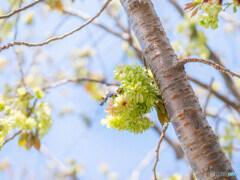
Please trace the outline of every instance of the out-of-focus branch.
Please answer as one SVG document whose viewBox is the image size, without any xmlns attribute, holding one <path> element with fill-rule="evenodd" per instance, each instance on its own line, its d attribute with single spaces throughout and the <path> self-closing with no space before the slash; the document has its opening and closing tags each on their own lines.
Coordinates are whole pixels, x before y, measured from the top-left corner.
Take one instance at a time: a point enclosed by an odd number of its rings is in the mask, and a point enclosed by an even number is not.
<svg viewBox="0 0 240 180">
<path fill-rule="evenodd" d="M 95 20 L 106 8 L 111 1 L 112 0 L 108 0 L 103 6 L 97 14 L 92 18 L 87 21 L 81 26 L 63 35 L 58 37 L 54 37 L 47 40 L 43 42 L 39 43 L 33 43 L 21 42 L 15 41 L 7 44 L 1 47 L 0 48 L 0 52 L 2 52 L 4 50 L 14 46 L 18 46 L 22 45 L 30 47 L 42 46 L 50 43 L 51 42 L 63 39 L 66 37 L 71 35 L 76 32 L 80 30 Z"/>
<path fill-rule="evenodd" d="M 77 179 L 76 176 L 76 174 L 72 172 L 74 171 L 70 170 L 72 169 L 63 164 L 60 160 L 56 158 L 57 157 L 53 155 L 44 144 L 41 144 L 41 147 L 39 151 L 41 153 L 45 156 L 47 157 L 54 163 L 55 167 L 57 167 L 62 174 L 67 177 L 72 177 L 74 180 Z"/>
<path fill-rule="evenodd" d="M 112 17 L 115 22 L 117 26 L 125 32 L 127 32 L 128 31 L 121 22 L 120 19 L 121 18 L 117 15 L 118 14 L 110 10 L 109 10 L 107 11 L 110 16 L 111 17 Z"/>
<path fill-rule="evenodd" d="M 221 72 L 220 72 L 225 82 L 226 86 L 227 87 L 228 87 L 236 99 L 240 102 L 240 95 L 239 90 L 235 85 L 232 79 L 228 74 Z M 224 67 L 220 60 L 213 52 L 207 44 L 206 43 L 206 47 L 209 49 L 210 53 L 209 59 L 213 60 L 216 63 L 223 67 Z"/>
<path fill-rule="evenodd" d="M 83 78 L 70 78 L 68 79 L 64 79 L 49 85 L 42 88 L 42 90 L 46 90 L 52 88 L 54 88 L 61 85 L 68 83 L 75 83 L 90 82 L 98 83 L 103 84 L 107 86 L 115 86 L 118 84 L 103 82 L 105 81 L 91 79 Z"/>
<path fill-rule="evenodd" d="M 212 79 L 208 88 L 208 92 L 209 90 L 204 106 L 204 114 L 206 114 L 208 104 L 212 93 L 212 85 L 214 80 Z"/>
<path fill-rule="evenodd" d="M 180 64 L 184 64 L 192 62 L 196 62 L 205 64 L 211 66 L 217 70 L 222 71 L 222 72 L 230 74 L 232 76 L 234 76 L 240 78 L 240 75 L 239 75 L 235 73 L 234 73 L 228 69 L 225 68 L 220 65 L 210 61 L 204 59 L 198 58 L 187 58 L 179 60 L 178 64 L 179 63 Z"/>
<path fill-rule="evenodd" d="M 222 101 L 223 102 L 228 105 L 235 109 L 236 111 L 240 112 L 240 105 L 236 103 L 231 101 L 226 97 L 220 94 L 216 91 L 212 89 L 212 94 Z M 208 89 L 208 85 L 205 84 L 189 76 L 188 75 L 188 79 L 198 85 L 205 89 Z"/>
<path fill-rule="evenodd" d="M 15 10 L 5 15 L 1 15 L 0 18 L 1 19 L 5 19 L 10 17 L 18 13 L 20 13 L 20 12 L 32 7 L 37 4 L 46 0 L 38 0 L 36 1 L 35 1 L 32 3 L 26 6 Z"/>
<path fill-rule="evenodd" d="M 147 154 L 137 167 L 132 173 L 131 176 L 130 180 L 139 180 L 139 178 L 143 170 L 148 167 L 154 158 L 155 152 L 155 150 L 152 150 L 147 153 Z M 160 151 L 162 151 L 167 147 L 166 144 L 162 144 L 162 147 Z"/>
<path fill-rule="evenodd" d="M 229 14 L 225 12 L 222 12 L 218 15 L 226 21 L 233 24 L 236 28 L 240 28 L 240 23 L 235 20 L 234 16 Z"/>
<path fill-rule="evenodd" d="M 96 21 L 91 22 L 94 24 L 100 27 L 104 30 L 122 39 L 127 40 L 129 38 L 127 34 L 121 34 L 107 27 L 99 22 L 95 20 Z M 76 12 L 74 10 L 67 8 L 65 8 L 61 11 L 65 14 L 68 14 L 79 18 L 83 20 L 88 20 L 90 18 L 87 14 L 80 11 Z"/>
<path fill-rule="evenodd" d="M 184 11 L 179 5 L 176 0 L 169 0 L 169 1 L 178 11 L 181 15 L 182 16 L 184 16 Z"/>
<path fill-rule="evenodd" d="M 127 32 L 127 31 L 122 34 L 119 33 L 109 28 L 102 24 L 97 21 L 95 21 L 91 22 L 101 28 L 107 32 L 108 32 L 120 38 L 125 41 L 129 42 L 129 44 L 135 51 L 138 57 L 138 58 L 142 60 L 142 53 L 141 49 L 136 43 L 132 41 L 132 37 L 129 36 L 131 36 L 129 32 Z M 80 11 L 76 12 L 74 10 L 65 8 L 64 10 L 63 8 L 63 13 L 75 16 L 81 19 L 85 20 L 89 19 L 89 16 L 86 14 Z"/>
<path fill-rule="evenodd" d="M 138 180 L 142 171 L 151 163 L 154 158 L 155 154 L 155 150 L 154 149 L 150 151 L 147 154 L 137 167 L 133 172 L 132 171 L 131 178 L 129 179 L 134 180 Z"/>
</svg>

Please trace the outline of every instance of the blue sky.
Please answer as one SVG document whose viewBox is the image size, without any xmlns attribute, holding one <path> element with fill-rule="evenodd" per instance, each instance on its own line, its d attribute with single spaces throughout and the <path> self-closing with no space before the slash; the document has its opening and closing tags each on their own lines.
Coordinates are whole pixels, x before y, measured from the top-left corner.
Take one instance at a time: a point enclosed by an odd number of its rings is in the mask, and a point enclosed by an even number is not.
<svg viewBox="0 0 240 180">
<path fill-rule="evenodd" d="M 53 107 L 53 113 L 52 117 L 54 121 L 53 125 L 48 134 L 42 139 L 42 143 L 47 147 L 50 152 L 63 162 L 67 159 L 72 158 L 83 165 L 85 170 L 82 179 L 91 180 L 96 179 L 103 180 L 107 178 L 99 171 L 99 164 L 103 162 L 109 164 L 110 170 L 118 173 L 120 180 L 129 179 L 133 171 L 147 154 L 151 151 L 156 148 L 159 137 L 152 129 L 140 135 L 136 135 L 125 132 L 118 132 L 114 130 L 108 129 L 100 124 L 101 119 L 105 117 L 104 106 L 99 106 L 98 102 L 92 99 L 86 91 L 80 86 L 72 84 L 69 84 L 50 90 L 45 100 L 49 102 Z M 63 40 L 55 42 L 40 48 L 53 59 L 50 65 L 43 57 L 40 61 L 39 65 L 44 76 L 53 76 L 56 71 L 62 71 L 68 74 L 73 73 L 69 56 L 74 49 L 84 47 L 89 47 L 93 46 L 97 51 L 89 67 L 92 71 L 102 73 L 106 76 L 109 83 L 112 79 L 114 66 L 121 63 L 129 63 L 137 61 L 125 56 L 121 48 L 122 43 L 120 39 L 108 34 L 99 28 L 93 25 L 86 26 L 86 28 Z M 33 176 L 28 179 L 44 179 L 46 172 L 46 168 L 49 164 L 49 158 L 45 156 L 33 149 L 27 151 L 23 148 L 18 147 L 17 138 L 5 145 L 0 153 L 0 160 L 9 158 L 13 171 L 11 177 L 5 172 L 0 172 L 0 179 L 6 179 L 21 180 L 26 178 L 21 178 L 21 172 L 24 166 L 27 172 Z M 40 42 L 48 38 L 52 33 L 56 27 L 65 17 L 59 12 L 54 12 L 43 14 L 43 6 L 39 5 L 27 11 L 34 11 L 35 17 L 34 23 L 32 27 L 26 26 L 20 17 L 19 29 L 17 40 L 25 40 L 30 34 L 29 42 Z M 240 38 L 239 37 L 239 31 L 233 34 L 223 33 L 224 21 L 220 19 L 220 28 L 217 30 L 204 30 L 209 38 L 209 44 L 213 50 L 219 53 L 224 60 L 224 63 L 235 72 L 240 72 L 238 57 L 240 52 L 238 50 Z M 159 156 L 160 159 L 156 170 L 164 177 L 168 177 L 175 173 L 179 173 L 185 175 L 190 172 L 189 165 L 183 160 L 176 160 L 172 148 L 163 143 L 165 147 Z M 181 21 L 181 17 L 167 1 L 154 1 L 154 3 L 157 13 L 163 21 L 164 26 L 171 42 L 183 38 L 175 32 L 176 24 Z M 185 66 L 187 73 L 200 80 L 209 84 L 212 78 L 221 84 L 223 81 L 218 72 L 204 65 L 194 64 Z M 14 58 L 13 50 L 9 49 L 1 53 L 0 56 L 8 57 L 11 61 L 4 70 L 0 72 L 0 91 L 3 91 L 3 87 L 5 83 L 14 83 L 19 79 L 19 75 L 16 69 L 16 62 Z M 73 7 L 76 10 L 81 10 L 93 16 L 101 6 L 98 0 L 79 1 L 75 0 Z M 57 31 L 57 35 L 63 34 L 81 25 L 84 22 L 74 17 L 69 17 L 65 22 Z M 143 171 L 140 180 L 150 179 L 153 176 L 152 169 L 154 165 L 155 157 L 150 165 Z M 33 60 L 34 52 L 39 48 L 30 48 L 24 47 L 26 62 L 27 65 Z M 97 20 L 110 27 L 115 28 L 115 23 L 103 13 Z M 61 116 L 58 114 L 65 105 L 69 105 L 73 107 L 74 113 Z M 81 113 L 89 116 L 92 122 L 91 127 L 86 127 L 81 117 Z M 213 108 L 218 108 L 222 105 L 215 99 L 211 99 L 209 106 Z M 240 164 L 237 162 L 238 154 L 232 162 L 236 172 L 240 172 Z M 175 141 L 176 139 L 175 134 L 171 125 L 166 134 Z M 0 1 L 0 7 L 8 9 L 4 1 Z M 219 90 L 219 92 L 227 92 L 223 84 Z M 150 115 L 154 120 L 158 120 L 154 111 Z M 122 20 L 126 23 L 128 22 L 122 10 Z M 12 42 L 12 37 L 8 37 L 3 43 Z M 205 99 L 200 97 L 201 104 L 205 103 Z M 178 2 L 182 5 L 189 1 L 182 1 Z M 210 119 L 209 121 L 211 125 L 216 124 Z M 63 96 L 63 92 L 67 92 L 67 96 Z"/>
</svg>

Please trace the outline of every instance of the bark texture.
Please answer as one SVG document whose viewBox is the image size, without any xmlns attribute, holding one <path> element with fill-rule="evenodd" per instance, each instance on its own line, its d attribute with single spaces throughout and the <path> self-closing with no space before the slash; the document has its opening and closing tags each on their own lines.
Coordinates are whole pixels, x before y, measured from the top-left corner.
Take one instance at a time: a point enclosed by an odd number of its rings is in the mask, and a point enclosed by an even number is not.
<svg viewBox="0 0 240 180">
<path fill-rule="evenodd" d="M 168 39 L 160 20 L 155 12 L 151 0 L 120 0 L 128 16 L 131 26 L 137 37 L 143 51 L 145 59 L 153 74 L 158 85 L 159 91 L 163 98 L 172 123 L 181 146 L 195 175 L 199 180 L 218 179 L 236 179 L 236 177 L 225 176 L 217 177 L 218 176 L 213 177 L 213 173 L 209 172 L 234 172 L 229 161 L 222 150 L 217 138 L 208 123 L 203 113 L 198 100 L 187 78 L 184 67 L 178 64 L 178 59 Z"/>
</svg>

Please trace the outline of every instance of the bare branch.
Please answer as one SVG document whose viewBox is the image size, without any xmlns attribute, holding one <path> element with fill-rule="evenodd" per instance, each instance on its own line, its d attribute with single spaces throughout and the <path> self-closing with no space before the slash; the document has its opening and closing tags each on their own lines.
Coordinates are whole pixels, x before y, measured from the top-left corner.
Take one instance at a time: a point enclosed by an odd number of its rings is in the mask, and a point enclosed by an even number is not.
<svg viewBox="0 0 240 180">
<path fill-rule="evenodd" d="M 239 75 L 235 73 L 234 73 L 228 69 L 225 68 L 221 66 L 220 65 L 210 61 L 204 59 L 198 58 L 187 58 L 179 60 L 179 62 L 177 63 L 181 64 L 185 64 L 191 62 L 197 62 L 205 64 L 211 66 L 217 70 L 222 71 L 222 72 L 230 74 L 232 76 L 234 76 L 240 78 L 240 75 Z"/>
<path fill-rule="evenodd" d="M 113 18 L 113 19 L 118 27 L 125 32 L 129 31 L 128 30 L 128 29 L 124 27 L 125 26 L 121 23 L 120 18 L 120 17 L 121 16 L 117 15 L 118 14 L 110 10 L 107 11 L 111 18 Z"/>
<path fill-rule="evenodd" d="M 103 96 L 99 103 L 101 105 L 103 105 L 108 99 L 108 98 L 112 97 L 110 98 L 117 97 L 117 95 L 121 93 L 121 89 L 120 91 L 118 91 L 115 93 L 109 93 L 111 92 L 107 93 L 104 97 Z"/>
<path fill-rule="evenodd" d="M 135 51 L 139 59 L 142 59 L 142 54 L 141 49 L 136 42 L 133 42 L 132 39 L 131 34 L 128 32 L 127 31 L 122 34 L 119 33 L 109 28 L 102 24 L 97 21 L 95 21 L 91 22 L 101 28 L 107 32 L 108 32 L 115 36 L 120 38 L 125 41 L 129 42 L 129 44 Z M 85 20 L 89 19 L 89 16 L 86 14 L 82 12 L 74 12 L 73 10 L 69 9 L 63 9 L 63 13 L 78 17 L 79 18 Z"/>
<path fill-rule="evenodd" d="M 32 3 L 26 6 L 15 10 L 5 15 L 0 16 L 0 19 L 5 19 L 10 17 L 18 13 L 20 13 L 20 12 L 25 10 L 31 7 L 32 7 L 37 4 L 46 0 L 38 0 L 36 1 L 35 1 Z"/>
<path fill-rule="evenodd" d="M 10 137 L 6 139 L 5 140 L 2 146 L 6 144 L 7 143 L 12 140 L 23 131 L 21 130 L 20 130 L 15 133 Z"/>
<path fill-rule="evenodd" d="M 57 37 L 53 37 L 43 42 L 39 43 L 33 43 L 21 42 L 15 41 L 7 44 L 1 47 L 0 48 L 0 52 L 13 46 L 18 46 L 22 45 L 30 47 L 42 46 L 50 43 L 51 42 L 63 39 L 66 37 L 71 35 L 76 32 L 80 30 L 95 20 L 106 8 L 111 1 L 112 0 L 108 0 L 96 15 L 92 18 L 87 21 L 81 26 L 61 36 Z"/>
<path fill-rule="evenodd" d="M 71 170 L 64 164 L 53 154 L 51 153 L 45 145 L 41 143 L 41 147 L 39 151 L 41 153 L 45 156 L 49 158 L 60 171 L 64 174 L 70 174 Z"/>
<path fill-rule="evenodd" d="M 165 135 L 166 131 L 168 127 L 168 123 L 165 123 L 164 128 L 163 130 L 160 138 L 159 141 L 156 151 L 156 159 L 153 170 L 154 174 L 154 179 L 157 180 L 156 169 L 159 158 L 159 151 L 161 143 Z"/>
<path fill-rule="evenodd" d="M 144 169 L 146 169 L 150 164 L 153 161 L 155 154 L 154 148 L 153 150 L 149 151 L 147 154 L 140 163 L 134 171 L 132 172 L 130 180 L 139 180 L 139 178 Z M 162 152 L 167 146 L 166 144 L 165 144 L 164 143 L 161 149 Z"/>
<path fill-rule="evenodd" d="M 71 15 L 79 18 L 83 20 L 88 20 L 90 17 L 86 14 L 82 12 L 79 12 L 81 11 L 75 12 L 74 10 L 67 8 L 69 9 L 63 9 L 62 13 L 63 11 L 63 13 Z M 130 37 L 127 36 L 127 33 L 126 35 L 122 35 L 119 33 L 115 31 L 110 29 L 104 25 L 100 23 L 97 21 L 93 21 L 92 23 L 100 27 L 106 31 L 112 34 L 121 38 L 122 39 L 126 40 Z"/>
<path fill-rule="evenodd" d="M 181 15 L 182 16 L 184 16 L 184 11 L 177 2 L 176 0 L 168 0 L 178 11 Z"/>
<path fill-rule="evenodd" d="M 240 23 L 235 20 L 234 16 L 227 13 L 223 11 L 224 12 L 222 12 L 218 15 L 226 21 L 233 24 L 236 28 L 240 28 Z"/>
<path fill-rule="evenodd" d="M 207 107 L 212 93 L 212 85 L 214 80 L 213 77 L 208 88 L 208 92 L 209 90 L 204 106 L 204 114 L 206 114 Z"/>
<path fill-rule="evenodd" d="M 64 79 L 49 85 L 42 88 L 42 90 L 46 90 L 50 88 L 54 88 L 61 85 L 71 82 L 74 83 L 89 82 L 93 82 L 103 84 L 109 86 L 115 86 L 118 84 L 111 83 L 107 83 L 102 80 L 98 80 L 83 78 L 72 78 L 68 79 Z"/>
</svg>

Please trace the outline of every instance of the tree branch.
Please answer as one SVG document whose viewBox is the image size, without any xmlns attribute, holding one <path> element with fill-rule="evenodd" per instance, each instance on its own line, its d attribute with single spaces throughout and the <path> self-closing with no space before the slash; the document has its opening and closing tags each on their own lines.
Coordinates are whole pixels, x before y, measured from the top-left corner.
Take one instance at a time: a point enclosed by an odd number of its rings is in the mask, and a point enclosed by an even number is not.
<svg viewBox="0 0 240 180">
<path fill-rule="evenodd" d="M 33 43 L 21 42 L 15 41 L 7 44 L 1 47 L 0 48 L 0 52 L 13 46 L 18 46 L 22 45 L 30 47 L 42 46 L 50 43 L 51 42 L 63 39 L 66 37 L 71 35 L 76 32 L 80 30 L 95 20 L 106 8 L 111 1 L 112 0 L 108 0 L 103 6 L 97 14 L 92 18 L 87 21 L 81 26 L 61 36 L 57 37 L 53 37 L 43 42 L 39 43 Z"/>
<path fill-rule="evenodd" d="M 159 151 L 161 144 L 162 141 L 165 135 L 166 131 L 168 127 L 168 123 L 165 123 L 164 128 L 163 130 L 160 138 L 159 141 L 156 151 L 156 159 L 153 170 L 154 174 L 154 176 L 155 180 L 157 180 L 156 169 L 159 158 Z"/>
<path fill-rule="evenodd" d="M 204 106 L 204 111 L 203 109 L 205 115 L 206 113 L 208 104 L 212 93 L 212 85 L 214 80 L 213 77 L 208 88 L 208 92 L 209 90 Z"/>
<path fill-rule="evenodd" d="M 1 19 L 5 19 L 10 17 L 18 13 L 20 13 L 20 12 L 25 10 L 31 7 L 32 7 L 37 4 L 46 0 L 38 0 L 26 6 L 15 10 L 5 15 L 1 15 L 0 18 Z"/>
<path fill-rule="evenodd" d="M 240 78 L 240 75 L 239 75 L 235 73 L 234 73 L 228 69 L 225 68 L 221 66 L 220 65 L 210 61 L 204 59 L 198 58 L 187 58 L 179 60 L 178 64 L 179 62 L 179 64 L 183 64 L 183 65 L 190 62 L 197 62 L 205 64 L 211 66 L 217 70 L 222 71 L 222 72 L 230 74 L 232 76 L 234 76 Z"/>
<path fill-rule="evenodd" d="M 91 22 L 101 28 L 107 32 L 108 32 L 120 38 L 125 41 L 129 42 L 129 44 L 135 51 L 138 57 L 138 58 L 142 60 L 142 53 L 141 48 L 139 48 L 137 44 L 131 40 L 132 38 L 130 34 L 131 33 L 124 32 L 123 34 L 119 34 L 119 33 L 115 31 L 110 29 L 104 25 L 100 23 L 97 21 L 95 21 Z M 85 20 L 89 19 L 89 16 L 87 14 L 77 11 L 79 12 L 74 12 L 73 10 L 69 9 L 63 9 L 63 13 L 75 16 L 81 19 Z"/>
<path fill-rule="evenodd" d="M 20 130 L 15 133 L 10 137 L 6 139 L 5 140 L 2 146 L 3 146 L 7 143 L 12 140 L 23 131 L 21 130 Z"/>
<path fill-rule="evenodd" d="M 55 88 L 56 87 L 70 82 L 74 83 L 89 82 L 93 82 L 103 84 L 109 86 L 115 86 L 118 84 L 104 82 L 103 80 L 98 80 L 83 78 L 71 78 L 69 79 L 64 79 L 49 85 L 42 88 L 42 90 L 46 90 L 51 88 Z"/>
<path fill-rule="evenodd" d="M 99 26 L 100 27 L 104 30 L 116 36 L 121 38 L 122 39 L 126 40 L 130 37 L 128 37 L 127 34 L 125 34 L 121 35 L 121 34 L 115 31 L 110 29 L 104 25 L 97 21 L 96 21 L 91 22 L 95 25 Z M 82 12 L 78 11 L 79 12 L 76 12 L 71 9 L 64 8 L 62 12 L 65 14 L 68 14 L 79 18 L 83 20 L 87 20 L 91 18 L 86 14 Z"/>
<path fill-rule="evenodd" d="M 182 16 L 184 16 L 184 11 L 183 10 L 176 1 L 177 0 L 168 0 L 178 11 L 181 15 Z"/>
</svg>

